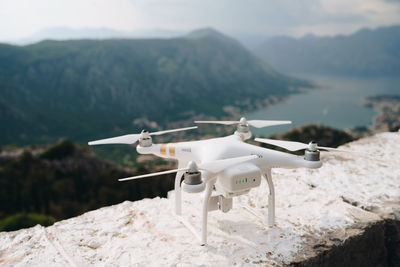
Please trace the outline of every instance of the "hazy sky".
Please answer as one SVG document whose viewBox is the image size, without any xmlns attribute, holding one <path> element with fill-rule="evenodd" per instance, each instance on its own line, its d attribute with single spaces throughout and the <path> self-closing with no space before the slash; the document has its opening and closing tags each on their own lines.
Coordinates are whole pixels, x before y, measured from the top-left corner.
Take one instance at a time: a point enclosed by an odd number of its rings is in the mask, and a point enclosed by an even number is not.
<svg viewBox="0 0 400 267">
<path fill-rule="evenodd" d="M 0 0 L 0 41 L 6 41 L 29 37 L 41 29 L 62 26 L 74 28 L 98 28 L 103 27 L 127 31 L 141 29 L 152 29 L 157 28 L 173 30 L 190 30 L 203 27 L 210 26 L 227 33 L 258 35 L 274 35 L 279 34 L 300 36 L 310 32 L 319 35 L 346 34 L 351 33 L 363 27 L 377 28 L 378 26 L 400 24 L 400 0 L 241 0 L 95 0 Z"/>
</svg>

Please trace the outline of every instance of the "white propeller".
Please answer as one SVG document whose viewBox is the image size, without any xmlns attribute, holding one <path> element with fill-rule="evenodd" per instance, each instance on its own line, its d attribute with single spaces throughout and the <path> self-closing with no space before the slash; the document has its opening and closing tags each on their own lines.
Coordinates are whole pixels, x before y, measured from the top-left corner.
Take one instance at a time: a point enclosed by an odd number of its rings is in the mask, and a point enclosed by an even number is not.
<svg viewBox="0 0 400 267">
<path fill-rule="evenodd" d="M 195 121 L 195 123 L 204 123 L 221 124 L 226 125 L 243 124 L 243 125 L 247 124 L 254 127 L 259 128 L 260 128 L 277 125 L 291 124 L 293 122 L 289 121 L 271 120 L 247 120 L 243 117 L 238 121 Z"/>
<path fill-rule="evenodd" d="M 289 121 L 271 120 L 251 120 L 247 121 L 249 124 L 250 125 L 257 128 L 261 128 L 270 126 L 281 125 L 290 124 L 293 122 Z"/>
<path fill-rule="evenodd" d="M 131 134 L 110 138 L 104 139 L 88 142 L 89 145 L 111 144 L 132 144 L 138 141 L 144 132 L 143 130 L 142 133 L 138 134 Z M 147 134 L 151 135 L 160 135 L 173 132 L 189 130 L 199 128 L 196 126 L 192 126 L 194 127 L 189 127 L 176 129 L 159 131 L 150 133 Z"/>
<path fill-rule="evenodd" d="M 255 138 L 255 141 L 281 147 L 290 151 L 296 151 L 309 148 L 308 149 L 312 150 L 321 149 L 331 151 L 353 153 L 352 151 L 348 151 L 335 148 L 325 147 L 319 146 L 314 142 L 310 142 L 309 144 L 301 143 L 302 142 L 288 141 L 279 140 L 260 138 Z"/>
<path fill-rule="evenodd" d="M 130 177 L 118 179 L 118 181 L 126 181 L 131 180 L 144 178 L 156 176 L 160 175 L 173 173 L 181 171 L 186 171 L 189 169 L 187 168 L 179 168 L 181 169 L 176 169 L 165 171 L 160 172 L 152 173 L 141 175 Z"/>
<path fill-rule="evenodd" d="M 200 170 L 208 171 L 212 173 L 218 173 L 231 166 L 248 161 L 259 157 L 256 155 L 248 155 L 250 156 L 245 156 L 226 159 L 205 162 L 201 164 L 197 165 L 193 162 L 189 162 L 188 167 L 184 168 L 177 169 L 159 172 L 130 177 L 120 179 L 117 181 L 125 181 L 144 178 L 155 176 L 183 171 L 190 171 L 194 172 Z"/>
</svg>

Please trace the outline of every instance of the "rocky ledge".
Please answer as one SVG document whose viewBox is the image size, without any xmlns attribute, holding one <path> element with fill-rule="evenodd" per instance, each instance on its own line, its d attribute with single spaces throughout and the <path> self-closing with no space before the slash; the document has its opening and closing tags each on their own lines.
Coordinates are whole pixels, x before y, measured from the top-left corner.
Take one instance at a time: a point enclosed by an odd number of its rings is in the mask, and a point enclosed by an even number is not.
<svg viewBox="0 0 400 267">
<path fill-rule="evenodd" d="M 266 217 L 268 188 L 264 182 L 249 194 L 235 199 L 233 210 L 226 214 L 216 211 L 209 213 L 209 237 L 207 246 L 200 246 L 190 232 L 174 218 L 173 199 L 158 198 L 124 203 L 89 212 L 77 217 L 58 222 L 47 228 L 38 226 L 13 232 L 0 232 L 0 266 L 40 266 L 59 265 L 84 266 L 88 265 L 105 266 L 142 266 L 201 265 L 224 266 L 244 265 L 279 266 L 285 265 L 304 266 L 400 266 L 400 133 L 382 133 L 344 145 L 343 149 L 356 151 L 361 154 L 345 154 L 321 153 L 325 164 L 318 170 L 298 169 L 274 169 L 272 175 L 276 186 L 277 214 L 276 226 L 269 228 L 263 223 L 262 217 L 251 215 L 244 206 L 252 207 L 259 215 Z M 200 212 L 201 196 L 196 194 L 184 194 L 184 213 L 196 228 L 200 227 Z"/>
</svg>

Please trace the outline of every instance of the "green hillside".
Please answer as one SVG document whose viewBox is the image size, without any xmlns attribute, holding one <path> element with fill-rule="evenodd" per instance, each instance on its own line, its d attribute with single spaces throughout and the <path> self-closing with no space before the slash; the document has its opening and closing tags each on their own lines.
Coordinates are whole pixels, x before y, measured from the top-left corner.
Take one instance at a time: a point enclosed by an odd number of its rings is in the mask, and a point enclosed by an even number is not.
<svg viewBox="0 0 400 267">
<path fill-rule="evenodd" d="M 158 196 L 166 197 L 168 191 L 173 189 L 174 179 L 174 174 L 160 176 L 149 179 L 141 179 L 129 182 L 118 182 L 117 179 L 171 168 L 171 166 L 165 166 L 153 167 L 149 164 L 134 168 L 124 168 L 98 157 L 85 147 L 79 146 L 67 139 L 50 146 L 34 146 L 19 148 L 8 146 L 0 148 L 0 232 L 4 227 L 5 221 L 16 216 L 15 220 L 39 214 L 49 216 L 58 220 L 76 216 L 87 211 L 127 200 L 136 200 Z M 47 219 L 40 216 L 37 219 Z"/>
<path fill-rule="evenodd" d="M 284 76 L 276 72 L 241 46 L 238 42 L 211 29 L 207 29 L 194 32 L 182 38 L 164 39 L 120 39 L 98 40 L 48 41 L 22 47 L 0 44 L 0 122 L 2 126 L 0 133 L 0 144 L 16 143 L 21 144 L 53 142 L 61 137 L 69 137 L 78 142 L 140 130 L 133 122 L 136 118 L 145 118 L 158 123 L 161 127 L 172 121 L 188 119 L 195 114 L 212 115 L 218 117 L 224 115 L 222 106 L 236 104 L 245 99 L 255 100 L 264 99 L 271 95 L 284 95 L 310 85 L 306 82 Z"/>
</svg>

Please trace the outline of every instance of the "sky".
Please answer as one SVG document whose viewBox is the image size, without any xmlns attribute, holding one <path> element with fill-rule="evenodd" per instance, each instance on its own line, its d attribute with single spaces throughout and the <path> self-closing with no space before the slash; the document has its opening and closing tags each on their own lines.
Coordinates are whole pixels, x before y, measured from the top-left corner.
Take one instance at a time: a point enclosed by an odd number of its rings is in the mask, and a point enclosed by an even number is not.
<svg viewBox="0 0 400 267">
<path fill-rule="evenodd" d="M 229 0 L 34 0 L 0 0 L 0 41 L 10 41 L 29 37 L 43 29 L 57 27 L 66 27 L 75 29 L 84 28 L 107 28 L 122 31 L 161 29 L 176 31 L 188 31 L 199 28 L 212 27 L 225 33 L 264 36 L 282 35 L 301 36 L 310 33 L 321 36 L 325 35 L 350 34 L 364 27 L 373 28 L 389 25 L 400 24 L 400 0 Z"/>
</svg>

